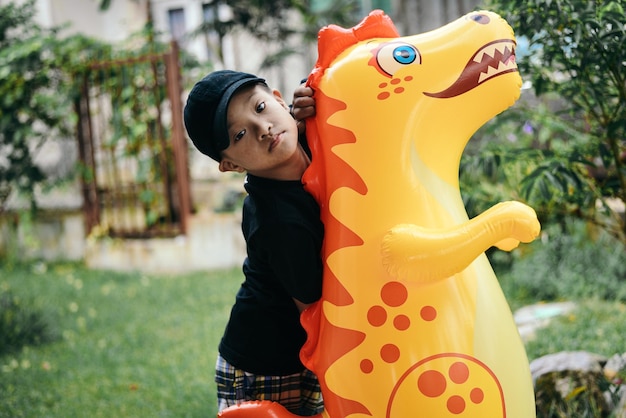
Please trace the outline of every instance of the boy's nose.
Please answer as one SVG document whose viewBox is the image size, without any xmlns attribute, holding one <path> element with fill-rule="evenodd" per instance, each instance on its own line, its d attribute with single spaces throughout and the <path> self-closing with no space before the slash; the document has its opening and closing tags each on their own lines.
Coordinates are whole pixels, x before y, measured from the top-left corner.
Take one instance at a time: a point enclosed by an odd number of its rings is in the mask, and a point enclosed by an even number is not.
<svg viewBox="0 0 626 418">
<path fill-rule="evenodd" d="M 271 131 L 272 127 L 270 124 L 267 128 L 263 129 L 263 130 L 260 136 L 260 140 L 262 141 L 266 139 L 274 137 Z"/>
</svg>

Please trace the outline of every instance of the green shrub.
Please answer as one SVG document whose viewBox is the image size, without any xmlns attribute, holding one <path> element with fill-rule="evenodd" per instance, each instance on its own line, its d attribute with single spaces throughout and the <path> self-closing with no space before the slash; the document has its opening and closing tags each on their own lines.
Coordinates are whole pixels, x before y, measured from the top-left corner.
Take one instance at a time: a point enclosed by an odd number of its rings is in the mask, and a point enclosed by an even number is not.
<svg viewBox="0 0 626 418">
<path fill-rule="evenodd" d="M 514 259 L 508 272 L 502 274 L 503 288 L 509 298 L 523 302 L 533 303 L 537 301 L 574 300 L 589 298 L 626 302 L 626 265 L 625 260 L 626 248 L 621 242 L 603 233 L 595 235 L 589 231 L 584 223 L 579 222 L 568 226 L 567 234 L 554 227 L 547 229 L 544 239 L 535 242 L 523 249 L 524 255 Z"/>
<path fill-rule="evenodd" d="M 0 355 L 17 351 L 24 346 L 29 345 L 38 345 L 55 340 L 55 333 L 52 329 L 51 325 L 46 318 L 42 310 L 35 308 L 32 302 L 25 301 L 16 295 L 9 291 L 0 292 Z"/>
</svg>

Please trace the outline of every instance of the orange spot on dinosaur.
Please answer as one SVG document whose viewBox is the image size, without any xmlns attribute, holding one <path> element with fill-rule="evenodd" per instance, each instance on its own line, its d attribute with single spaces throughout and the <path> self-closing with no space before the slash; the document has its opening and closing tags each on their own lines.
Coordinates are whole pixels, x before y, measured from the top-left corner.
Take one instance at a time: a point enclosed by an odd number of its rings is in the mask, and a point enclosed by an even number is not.
<svg viewBox="0 0 626 418">
<path fill-rule="evenodd" d="M 392 307 L 396 307 L 400 306 L 406 302 L 408 294 L 406 287 L 402 283 L 396 282 L 389 282 L 382 287 L 381 294 L 381 298 L 387 305 Z"/>
<path fill-rule="evenodd" d="M 437 312 L 435 308 L 431 306 L 424 306 L 420 311 L 420 315 L 423 320 L 428 322 L 433 321 L 435 320 L 437 316 Z"/>
</svg>

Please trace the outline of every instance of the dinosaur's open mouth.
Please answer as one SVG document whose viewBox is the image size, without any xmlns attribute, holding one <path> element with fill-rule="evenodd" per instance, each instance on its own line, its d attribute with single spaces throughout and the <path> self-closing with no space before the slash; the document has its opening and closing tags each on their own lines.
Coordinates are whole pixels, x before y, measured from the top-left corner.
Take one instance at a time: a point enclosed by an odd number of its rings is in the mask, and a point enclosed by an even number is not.
<svg viewBox="0 0 626 418">
<path fill-rule="evenodd" d="M 470 90 L 482 83 L 492 78 L 509 72 L 513 72 L 517 71 L 517 66 L 515 60 L 515 42 L 512 40 L 496 40 L 484 46 L 478 51 L 474 55 L 470 60 L 456 82 L 446 89 L 438 93 L 423 93 L 428 96 L 438 98 L 449 98 L 457 96 Z"/>
</svg>

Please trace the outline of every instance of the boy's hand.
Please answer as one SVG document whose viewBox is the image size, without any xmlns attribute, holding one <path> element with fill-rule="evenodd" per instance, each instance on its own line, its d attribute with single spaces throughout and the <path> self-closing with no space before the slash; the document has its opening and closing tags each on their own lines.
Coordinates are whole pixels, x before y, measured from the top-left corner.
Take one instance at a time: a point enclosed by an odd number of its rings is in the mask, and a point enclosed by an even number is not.
<svg viewBox="0 0 626 418">
<path fill-rule="evenodd" d="M 313 90 L 303 84 L 296 88 L 294 92 L 293 105 L 292 110 L 294 118 L 299 121 L 303 120 L 306 118 L 311 117 L 315 115 L 315 101 L 313 98 Z"/>
<path fill-rule="evenodd" d="M 303 133 L 305 129 L 304 119 L 315 116 L 315 101 L 313 97 L 313 90 L 303 84 L 295 89 L 291 112 L 294 118 L 297 122 L 299 132 Z"/>
</svg>

